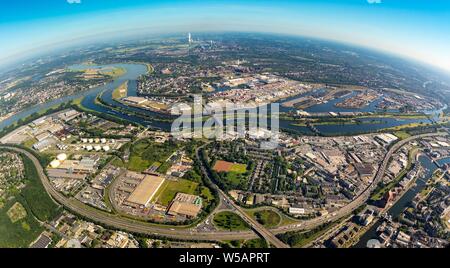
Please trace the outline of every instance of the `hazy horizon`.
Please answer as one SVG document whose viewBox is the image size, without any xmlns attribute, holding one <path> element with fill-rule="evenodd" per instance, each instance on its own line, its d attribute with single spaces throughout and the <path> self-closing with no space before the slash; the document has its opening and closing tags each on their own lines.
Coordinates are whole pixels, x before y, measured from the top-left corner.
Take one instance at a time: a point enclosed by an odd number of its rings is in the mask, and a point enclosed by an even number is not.
<svg viewBox="0 0 450 268">
<path fill-rule="evenodd" d="M 138 0 L 130 1 L 118 0 L 114 1 L 98 0 L 58 0 L 28 1 L 21 0 L 3 3 L 0 19 L 0 34 L 5 38 L 0 44 L 0 65 L 10 64 L 22 56 L 29 57 L 46 49 L 59 48 L 68 43 L 77 43 L 81 40 L 92 42 L 102 42 L 94 37 L 119 35 L 124 32 L 133 32 L 144 31 L 158 34 L 176 32 L 253 32 L 285 34 L 326 40 L 349 44 L 396 55 L 403 58 L 422 62 L 450 72 L 450 53 L 446 48 L 450 42 L 450 29 L 445 26 L 450 24 L 450 3 L 443 1 L 412 1 L 388 0 L 381 1 L 365 0 L 353 0 L 333 1 L 329 0 L 311 1 L 255 1 L 251 0 L 239 1 L 152 1 Z"/>
</svg>

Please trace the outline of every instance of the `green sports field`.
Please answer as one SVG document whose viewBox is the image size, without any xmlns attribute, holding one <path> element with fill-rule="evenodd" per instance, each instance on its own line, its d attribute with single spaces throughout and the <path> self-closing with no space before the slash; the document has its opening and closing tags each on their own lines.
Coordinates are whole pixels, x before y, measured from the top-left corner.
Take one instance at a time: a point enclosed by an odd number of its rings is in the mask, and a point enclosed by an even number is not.
<svg viewBox="0 0 450 268">
<path fill-rule="evenodd" d="M 241 174 L 245 173 L 247 170 L 247 165 L 243 164 L 239 164 L 235 163 L 231 166 L 230 172 L 233 172 Z"/>
<path fill-rule="evenodd" d="M 194 194 L 198 186 L 198 183 L 187 180 L 181 179 L 177 181 L 166 180 L 156 194 L 154 200 L 159 204 L 166 206 L 168 206 L 172 200 L 173 200 L 177 193 Z"/>
</svg>

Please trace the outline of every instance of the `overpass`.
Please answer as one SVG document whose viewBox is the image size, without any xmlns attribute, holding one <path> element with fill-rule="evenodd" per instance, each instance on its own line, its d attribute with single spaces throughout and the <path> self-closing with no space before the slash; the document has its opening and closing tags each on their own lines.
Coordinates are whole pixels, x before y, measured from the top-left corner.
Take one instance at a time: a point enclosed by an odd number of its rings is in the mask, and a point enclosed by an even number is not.
<svg viewBox="0 0 450 268">
<path fill-rule="evenodd" d="M 23 154 L 31 160 L 35 166 L 44 188 L 53 199 L 70 211 L 105 226 L 135 233 L 167 237 L 175 239 L 210 241 L 221 241 L 259 238 L 254 232 L 250 231 L 236 232 L 216 231 L 200 232 L 186 227 L 165 226 L 148 223 L 107 213 L 88 206 L 75 199 L 66 197 L 53 188 L 38 159 L 32 154 L 26 150 L 5 145 L 0 147 Z M 335 221 L 349 214 L 367 201 L 372 191 L 383 177 L 391 157 L 397 150 L 409 142 L 421 138 L 440 136 L 446 135 L 446 133 L 432 133 L 413 136 L 399 142 L 392 146 L 386 155 L 373 181 L 360 195 L 347 205 L 331 215 L 308 220 L 297 224 L 293 224 L 279 227 L 268 230 L 260 225 L 243 212 L 242 208 L 231 202 L 227 195 L 219 190 L 221 197 L 232 206 L 239 215 L 250 224 L 255 231 L 269 242 L 276 247 L 283 248 L 287 246 L 277 239 L 274 235 L 292 231 L 304 231 L 312 229 L 325 223 Z"/>
<path fill-rule="evenodd" d="M 220 196 L 220 200 L 225 200 L 228 204 L 232 206 L 234 212 L 240 216 L 245 222 L 250 225 L 252 229 L 272 245 L 277 248 L 290 248 L 276 237 L 276 236 L 255 220 L 245 213 L 245 211 L 239 206 L 227 195 L 216 185 L 214 185 Z M 207 171 L 203 162 L 199 154 L 200 150 L 206 145 L 202 145 L 204 146 L 197 148 L 196 152 L 196 156 L 199 162 L 204 176 L 206 176 L 212 183 L 212 179 L 209 176 L 209 172 Z"/>
</svg>

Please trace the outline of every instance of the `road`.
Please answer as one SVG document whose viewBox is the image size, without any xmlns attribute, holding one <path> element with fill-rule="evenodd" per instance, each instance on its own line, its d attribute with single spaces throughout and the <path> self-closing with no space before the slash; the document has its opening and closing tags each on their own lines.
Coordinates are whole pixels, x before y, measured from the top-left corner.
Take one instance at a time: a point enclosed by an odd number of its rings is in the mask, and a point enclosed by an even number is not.
<svg viewBox="0 0 450 268">
<path fill-rule="evenodd" d="M 90 207 L 73 198 L 68 198 L 54 189 L 44 171 L 38 159 L 28 151 L 14 147 L 9 147 L 5 146 L 4 148 L 23 154 L 31 160 L 35 166 L 41 181 L 48 194 L 58 203 L 62 205 L 67 209 L 79 215 L 98 223 L 115 228 L 135 233 L 154 235 L 177 239 L 192 240 L 219 241 L 246 239 L 253 239 L 258 237 L 252 232 L 230 232 L 226 231 L 204 232 L 198 232 L 192 229 L 182 228 L 174 226 L 164 226 L 143 222 L 110 214 Z"/>
<path fill-rule="evenodd" d="M 382 163 L 379 168 L 377 173 L 371 184 L 356 198 L 351 202 L 342 208 L 331 215 L 324 217 L 317 218 L 305 221 L 300 224 L 302 225 L 293 225 L 283 226 L 276 229 L 273 233 L 282 233 L 288 231 L 300 231 L 305 230 L 312 229 L 322 224 L 335 221 L 351 213 L 356 209 L 367 201 L 370 197 L 371 193 L 377 186 L 384 176 L 386 170 L 388 166 L 390 160 L 393 154 L 403 146 L 410 142 L 421 138 L 441 136 L 446 135 L 446 133 L 432 133 L 430 134 L 424 134 L 410 137 L 406 139 L 400 141 L 393 145 L 387 153 L 384 158 Z"/>
<path fill-rule="evenodd" d="M 38 159 L 28 151 L 14 147 L 2 146 L 4 148 L 23 154 L 31 160 L 35 166 L 43 186 L 49 195 L 57 202 L 69 210 L 95 222 L 115 228 L 135 233 L 162 236 L 177 239 L 192 240 L 219 241 L 249 239 L 259 238 L 254 232 L 250 231 L 237 232 L 217 231 L 200 232 L 193 229 L 158 225 L 139 221 L 114 215 L 95 209 L 84 204 L 75 199 L 66 197 L 53 188 Z M 253 229 L 275 246 L 280 247 L 285 247 L 287 246 L 273 239 L 274 235 L 290 231 L 302 231 L 312 229 L 324 223 L 334 221 L 349 214 L 354 210 L 367 201 L 372 191 L 383 177 L 392 154 L 408 142 L 421 138 L 445 135 L 445 133 L 433 133 L 414 136 L 399 142 L 393 146 L 386 155 L 375 178 L 370 186 L 354 200 L 346 206 L 331 215 L 304 221 L 298 224 L 283 226 L 269 230 L 260 227 L 260 225 L 249 220 L 250 218 L 244 213 L 242 209 L 232 202 L 229 203 L 238 213 L 242 217 L 250 223 Z M 222 202 L 230 202 L 229 198 L 220 190 Z"/>
<path fill-rule="evenodd" d="M 245 213 L 245 211 L 239 206 L 227 195 L 216 185 L 214 185 L 220 196 L 221 202 L 224 202 L 232 207 L 234 212 L 238 215 L 251 226 L 251 228 L 261 236 L 268 242 L 272 245 L 277 248 L 290 248 L 276 237 L 276 236 L 255 220 Z M 196 156 L 199 162 L 204 176 L 205 176 L 211 181 L 212 181 L 200 157 L 199 153 L 202 147 L 198 147 L 196 151 Z"/>
<path fill-rule="evenodd" d="M 265 239 L 272 245 L 277 248 L 289 248 L 289 246 L 285 244 L 281 241 L 270 231 L 260 224 L 255 220 L 245 213 L 245 211 L 231 200 L 231 199 L 220 190 L 220 194 L 226 197 L 227 201 L 231 202 L 230 203 L 233 207 L 235 212 L 251 226 L 253 230 L 254 230 Z"/>
</svg>

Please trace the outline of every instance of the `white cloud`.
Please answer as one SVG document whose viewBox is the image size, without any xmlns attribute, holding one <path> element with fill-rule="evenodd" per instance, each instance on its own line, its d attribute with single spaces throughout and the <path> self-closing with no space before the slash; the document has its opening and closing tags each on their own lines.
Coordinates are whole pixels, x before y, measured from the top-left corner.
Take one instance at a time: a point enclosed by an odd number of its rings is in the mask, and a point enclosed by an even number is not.
<svg viewBox="0 0 450 268">
<path fill-rule="evenodd" d="M 81 0 L 67 0 L 67 3 L 72 4 L 81 4 Z"/>
<path fill-rule="evenodd" d="M 370 4 L 381 4 L 382 2 L 382 0 L 368 0 L 366 1 Z"/>
</svg>

